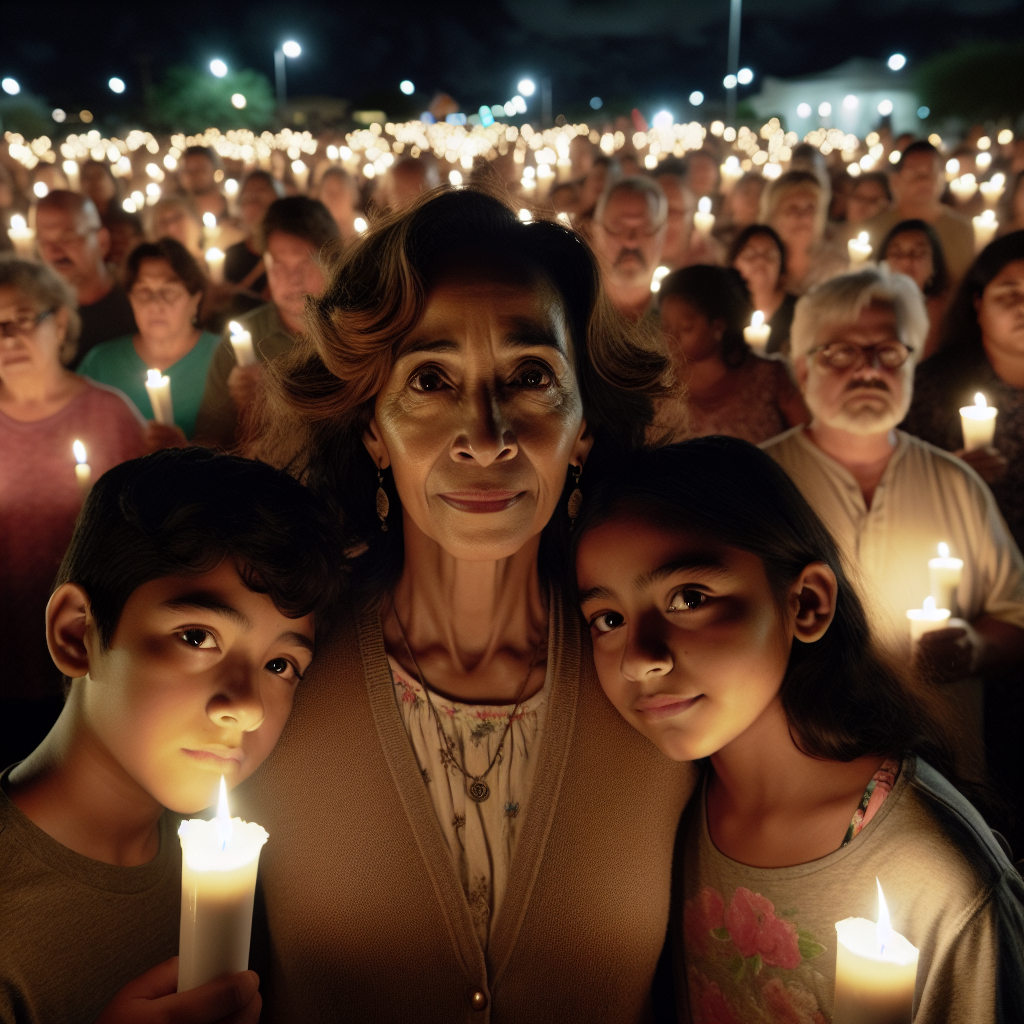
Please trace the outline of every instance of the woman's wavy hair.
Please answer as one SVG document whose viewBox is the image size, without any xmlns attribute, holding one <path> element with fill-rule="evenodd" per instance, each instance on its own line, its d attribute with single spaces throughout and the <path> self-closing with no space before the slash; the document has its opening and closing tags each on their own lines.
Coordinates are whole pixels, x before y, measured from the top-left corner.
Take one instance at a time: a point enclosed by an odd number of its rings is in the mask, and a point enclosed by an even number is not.
<svg viewBox="0 0 1024 1024">
<path fill-rule="evenodd" d="M 747 441 L 713 435 L 639 453 L 603 465 L 598 479 L 590 481 L 573 539 L 573 559 L 581 538 L 590 530 L 620 515 L 637 517 L 639 531 L 646 519 L 693 531 L 759 557 L 780 610 L 785 607 L 785 595 L 802 570 L 812 562 L 825 562 L 835 574 L 838 586 L 835 616 L 825 635 L 813 643 L 793 642 L 780 694 L 795 743 L 810 756 L 845 762 L 867 755 L 902 756 L 916 752 L 949 778 L 956 780 L 949 745 L 914 683 L 875 645 L 862 604 L 831 535 L 785 471 L 769 456 Z"/>
<path fill-rule="evenodd" d="M 499 276 L 548 283 L 559 296 L 565 314 L 584 415 L 595 440 L 587 471 L 607 452 L 638 447 L 653 416 L 653 401 L 671 392 L 670 363 L 656 330 L 649 324 L 631 325 L 616 311 L 602 290 L 598 266 L 587 244 L 574 232 L 552 221 L 523 224 L 508 197 L 492 185 L 454 190 L 446 186 L 424 194 L 413 204 L 380 218 L 350 249 L 332 252 L 325 291 L 306 301 L 306 334 L 287 357 L 271 363 L 250 429 L 246 450 L 292 473 L 336 504 L 350 550 L 360 551 L 353 564 L 355 582 L 379 593 L 393 585 L 401 572 L 403 548 L 399 499 L 390 473 L 383 479 L 392 509 L 388 531 L 382 533 L 375 509 L 378 470 L 363 444 L 363 434 L 373 415 L 375 399 L 387 381 L 404 340 L 421 318 L 431 289 L 444 277 L 467 265 L 490 267 Z M 567 562 L 569 519 L 557 511 L 542 535 L 541 568 L 546 578 L 562 580 Z"/>
</svg>

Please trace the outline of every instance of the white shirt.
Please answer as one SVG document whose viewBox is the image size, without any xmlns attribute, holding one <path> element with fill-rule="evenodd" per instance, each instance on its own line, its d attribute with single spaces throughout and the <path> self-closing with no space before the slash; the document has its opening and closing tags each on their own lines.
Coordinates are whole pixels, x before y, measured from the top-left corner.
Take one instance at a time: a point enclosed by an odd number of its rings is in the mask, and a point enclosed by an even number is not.
<svg viewBox="0 0 1024 1024">
<path fill-rule="evenodd" d="M 868 509 L 855 477 L 811 441 L 802 425 L 765 442 L 762 446 L 786 471 L 835 538 L 864 599 L 869 619 L 877 634 L 907 651 L 910 639 L 906 610 L 920 608 L 930 589 L 928 560 L 936 556 L 939 542 L 949 543 L 951 555 L 965 561 L 954 613 L 971 622 L 984 613 L 1024 629 L 1024 559 L 1013 540 L 990 491 L 975 471 L 958 458 L 902 431 L 896 431 L 897 443 Z"/>
</svg>

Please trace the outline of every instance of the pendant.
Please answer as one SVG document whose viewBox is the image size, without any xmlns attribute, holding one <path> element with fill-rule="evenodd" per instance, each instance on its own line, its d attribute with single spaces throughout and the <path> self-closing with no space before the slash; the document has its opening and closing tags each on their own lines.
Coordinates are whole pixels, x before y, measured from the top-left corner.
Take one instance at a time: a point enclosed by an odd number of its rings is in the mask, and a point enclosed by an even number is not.
<svg viewBox="0 0 1024 1024">
<path fill-rule="evenodd" d="M 468 794 L 476 803 L 481 803 L 487 800 L 490 794 L 489 786 L 482 779 L 476 779 L 468 786 Z"/>
</svg>

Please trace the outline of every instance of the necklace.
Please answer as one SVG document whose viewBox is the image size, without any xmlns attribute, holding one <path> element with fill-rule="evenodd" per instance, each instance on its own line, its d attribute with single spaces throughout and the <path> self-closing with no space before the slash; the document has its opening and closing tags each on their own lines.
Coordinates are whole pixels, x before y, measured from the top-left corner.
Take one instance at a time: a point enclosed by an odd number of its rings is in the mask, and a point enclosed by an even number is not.
<svg viewBox="0 0 1024 1024">
<path fill-rule="evenodd" d="M 499 759 L 507 736 L 522 702 L 522 696 L 533 670 L 538 662 L 543 641 L 535 648 L 527 673 L 517 691 L 513 710 L 509 715 L 499 744 L 485 771 L 479 775 L 471 775 L 459 761 L 456 753 L 454 740 L 445 732 L 438 713 L 433 704 L 430 694 L 430 685 L 413 652 L 407 638 L 404 628 L 392 601 L 391 607 L 406 649 L 416 669 L 440 739 L 445 746 L 450 761 L 459 771 L 468 782 L 467 793 L 477 803 L 484 803 L 490 797 L 490 788 L 485 780 Z"/>
</svg>

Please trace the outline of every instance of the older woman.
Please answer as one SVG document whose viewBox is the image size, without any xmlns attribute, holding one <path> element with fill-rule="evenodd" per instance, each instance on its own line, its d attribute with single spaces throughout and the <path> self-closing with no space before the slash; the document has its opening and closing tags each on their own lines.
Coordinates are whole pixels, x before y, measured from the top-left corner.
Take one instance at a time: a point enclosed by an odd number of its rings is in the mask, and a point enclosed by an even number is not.
<svg viewBox="0 0 1024 1024">
<path fill-rule="evenodd" d="M 772 226 L 786 246 L 787 290 L 796 295 L 802 295 L 815 284 L 844 272 L 847 267 L 846 255 L 824 241 L 829 197 L 817 175 L 809 170 L 790 170 L 767 185 L 762 196 L 760 222 Z"/>
<path fill-rule="evenodd" d="M 153 408 L 145 386 L 148 369 L 157 369 L 170 378 L 174 418 L 174 426 L 150 422 L 147 428 L 147 441 L 153 449 L 178 445 L 193 437 L 209 364 L 221 338 L 217 335 L 199 330 L 198 313 L 207 280 L 198 264 L 183 246 L 169 237 L 156 242 L 139 245 L 127 259 L 125 285 L 139 331 L 135 335 L 114 339 L 92 348 L 77 369 L 79 373 L 98 382 L 118 388 L 129 397 L 148 420 L 153 420 Z"/>
<path fill-rule="evenodd" d="M 76 478 L 74 441 L 81 441 L 94 479 L 113 466 L 144 453 L 142 420 L 123 395 L 73 374 L 65 365 L 73 355 L 79 327 L 74 291 L 46 265 L 10 258 L 0 259 L 0 531 L 0 620 L 6 640 L 0 688 L 0 759 L 7 765 L 29 753 L 52 726 L 62 706 L 61 678 L 48 655 L 42 621 L 52 582 L 70 537 L 83 498 Z"/>
<path fill-rule="evenodd" d="M 512 206 L 471 189 L 431 194 L 380 222 L 340 259 L 323 294 L 311 302 L 307 338 L 285 364 L 272 364 L 277 382 L 256 452 L 292 466 L 342 507 L 352 546 L 353 608 L 321 646 L 299 689 L 286 733 L 240 803 L 277 838 L 261 864 L 271 956 L 261 975 L 270 1019 L 334 1021 L 341 1004 L 353 1019 L 408 1020 L 647 1020 L 655 967 L 665 936 L 673 839 L 680 812 L 694 784 L 691 766 L 671 764 L 621 722 L 600 692 L 580 618 L 565 592 L 565 552 L 572 521 L 585 497 L 587 457 L 641 441 L 668 364 L 658 348 L 615 314 L 602 294 L 595 260 L 577 235 L 553 223 L 520 224 Z"/>
<path fill-rule="evenodd" d="M 767 225 L 752 224 L 740 232 L 733 241 L 728 256 L 728 264 L 740 273 L 750 294 L 753 308 L 762 312 L 771 330 L 766 352 L 788 352 L 790 330 L 797 297 L 786 291 L 786 252 L 784 243 L 775 231 Z"/>
</svg>

